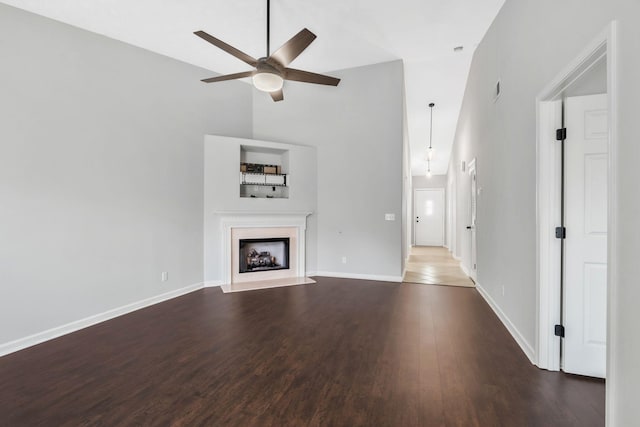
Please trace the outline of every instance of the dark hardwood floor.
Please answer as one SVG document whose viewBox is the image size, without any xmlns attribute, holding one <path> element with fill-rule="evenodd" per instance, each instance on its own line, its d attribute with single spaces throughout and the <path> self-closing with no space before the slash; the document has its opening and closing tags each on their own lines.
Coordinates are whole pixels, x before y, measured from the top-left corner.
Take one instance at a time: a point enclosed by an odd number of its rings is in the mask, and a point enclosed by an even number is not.
<svg viewBox="0 0 640 427">
<path fill-rule="evenodd" d="M 539 370 L 531 364 L 475 289 L 320 278 L 317 284 L 222 295 L 218 287 L 199 291 L 0 358 L 0 426 L 471 426 L 581 426 L 604 426 L 604 382 Z"/>
</svg>

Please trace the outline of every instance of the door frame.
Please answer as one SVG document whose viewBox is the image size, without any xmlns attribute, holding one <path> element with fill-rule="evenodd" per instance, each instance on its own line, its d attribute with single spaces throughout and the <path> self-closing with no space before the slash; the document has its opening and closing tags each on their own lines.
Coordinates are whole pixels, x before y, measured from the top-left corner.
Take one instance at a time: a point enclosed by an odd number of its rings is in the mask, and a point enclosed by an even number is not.
<svg viewBox="0 0 640 427">
<path fill-rule="evenodd" d="M 450 235 L 446 236 L 449 238 L 449 250 L 453 258 L 460 262 L 461 258 L 457 255 L 459 246 L 457 243 L 457 222 L 458 224 L 457 215 L 457 182 L 456 173 L 451 173 L 449 178 L 451 182 L 450 191 L 447 196 L 451 203 L 450 209 L 448 213 L 448 217 L 450 222 Z"/>
<path fill-rule="evenodd" d="M 469 232 L 469 254 L 468 276 L 477 284 L 477 218 L 478 196 L 477 173 L 477 165 L 476 158 L 474 158 L 467 163 L 467 174 L 469 181 L 468 205 L 469 204 L 467 225 L 470 223 L 472 228 Z M 471 201 L 471 196 L 475 197 L 476 220 L 475 224 L 471 224 L 472 217 L 472 211 L 473 207 Z M 472 194 L 474 185 L 471 177 L 473 173 L 475 176 L 475 195 Z M 476 269 L 473 268 L 473 254 L 475 251 L 476 265 Z M 475 233 L 475 239 L 471 238 L 473 233 Z"/>
<path fill-rule="evenodd" d="M 415 221 L 416 213 L 415 209 L 416 209 L 415 201 L 417 200 L 416 193 L 420 191 L 437 191 L 442 193 L 443 207 L 442 205 L 443 213 L 442 236 L 442 246 L 444 247 L 445 243 L 446 243 L 445 239 L 446 235 L 445 231 L 446 221 L 446 215 L 447 211 L 446 206 L 446 193 L 445 188 L 439 187 L 434 187 L 432 188 L 428 187 L 426 188 L 415 188 L 413 194 L 413 215 L 412 219 L 413 229 L 413 242 L 415 246 L 419 246 L 416 240 L 416 230 Z"/>
<path fill-rule="evenodd" d="M 611 172 L 617 170 L 618 146 L 617 124 L 618 120 L 617 43 L 617 22 L 613 21 L 539 93 L 536 99 L 536 120 L 537 124 L 536 147 L 536 194 L 537 200 L 536 225 L 537 231 L 536 282 L 537 286 L 536 329 L 536 365 L 541 368 L 556 371 L 560 369 L 560 338 L 554 335 L 554 324 L 560 324 L 560 242 L 553 234 L 554 228 L 560 224 L 559 219 L 561 202 L 560 193 L 560 145 L 555 139 L 555 129 L 561 127 L 561 98 L 563 91 L 600 61 L 606 58 L 607 66 L 607 86 L 609 121 L 608 195 L 607 292 L 607 352 L 606 415 L 608 425 L 614 425 L 611 402 L 615 399 L 611 385 L 616 371 L 612 355 L 617 347 L 615 317 L 611 315 L 616 312 L 614 296 L 617 288 L 617 243 L 618 239 L 617 214 L 617 185 L 616 174 Z"/>
<path fill-rule="evenodd" d="M 445 226 L 445 247 L 451 252 L 453 251 L 452 234 L 452 212 L 454 212 L 453 203 L 453 195 L 454 193 L 452 187 L 453 187 L 451 179 L 447 181 L 446 194 L 449 197 L 446 197 Z"/>
</svg>

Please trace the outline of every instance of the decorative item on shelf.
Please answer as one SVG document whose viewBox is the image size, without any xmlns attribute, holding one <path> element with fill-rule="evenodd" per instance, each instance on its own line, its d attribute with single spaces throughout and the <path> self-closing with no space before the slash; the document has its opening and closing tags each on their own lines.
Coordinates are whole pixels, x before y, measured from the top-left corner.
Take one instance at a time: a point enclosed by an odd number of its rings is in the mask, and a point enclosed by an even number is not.
<svg viewBox="0 0 640 427">
<path fill-rule="evenodd" d="M 241 162 L 239 175 L 240 191 L 240 198 L 271 199 L 289 199 L 289 176 L 281 165 Z M 276 159 L 272 160 L 275 164 Z"/>
<path fill-rule="evenodd" d="M 240 171 L 246 173 L 265 174 L 269 174 L 273 175 L 283 173 L 280 165 L 255 164 L 253 163 L 240 163 Z"/>
<path fill-rule="evenodd" d="M 277 166 L 273 165 L 263 165 L 263 173 L 268 174 L 276 174 L 277 172 Z"/>
<path fill-rule="evenodd" d="M 432 174 L 430 165 L 433 158 L 432 136 L 433 126 L 433 108 L 435 105 L 433 102 L 429 104 L 430 112 L 430 124 L 429 145 L 427 151 L 426 159 L 427 163 L 427 169 L 426 174 L 427 178 L 431 178 Z"/>
<path fill-rule="evenodd" d="M 263 173 L 264 167 L 265 166 L 261 164 L 245 163 L 241 163 L 241 172 L 250 173 Z"/>
<path fill-rule="evenodd" d="M 243 177 L 242 183 L 245 184 L 265 184 L 265 178 L 263 174 L 243 173 L 242 179 Z"/>
<path fill-rule="evenodd" d="M 280 186 L 287 187 L 287 175 L 265 174 L 261 174 L 241 172 L 241 185 L 249 185 L 272 186 Z"/>
<path fill-rule="evenodd" d="M 265 175 L 265 184 L 270 185 L 286 185 L 286 176 L 284 175 Z"/>
</svg>

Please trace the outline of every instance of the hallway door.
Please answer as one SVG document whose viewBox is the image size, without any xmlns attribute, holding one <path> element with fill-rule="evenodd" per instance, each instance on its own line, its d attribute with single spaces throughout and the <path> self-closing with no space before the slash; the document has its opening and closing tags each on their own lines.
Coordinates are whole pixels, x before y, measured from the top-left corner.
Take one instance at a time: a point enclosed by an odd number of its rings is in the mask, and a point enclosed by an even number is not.
<svg viewBox="0 0 640 427">
<path fill-rule="evenodd" d="M 565 125 L 567 132 L 565 147 L 565 213 L 566 235 L 564 242 L 564 315 L 565 337 L 563 341 L 563 371 L 570 373 L 604 378 L 606 373 L 606 343 L 607 267 L 607 227 L 608 136 L 607 95 L 591 95 L 567 98 L 565 105 Z"/>
<path fill-rule="evenodd" d="M 417 246 L 444 246 L 444 241 L 445 195 L 444 188 L 435 188 L 433 189 L 416 189 L 414 193 L 414 244 Z"/>
</svg>

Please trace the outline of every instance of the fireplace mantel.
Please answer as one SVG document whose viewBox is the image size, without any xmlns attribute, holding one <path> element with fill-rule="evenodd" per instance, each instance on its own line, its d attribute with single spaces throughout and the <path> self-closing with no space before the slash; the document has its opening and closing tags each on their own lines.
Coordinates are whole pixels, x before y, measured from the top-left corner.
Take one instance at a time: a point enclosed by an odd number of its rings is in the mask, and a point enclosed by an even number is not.
<svg viewBox="0 0 640 427">
<path fill-rule="evenodd" d="M 254 222 L 259 223 L 263 220 L 269 220 L 287 223 L 292 221 L 299 223 L 301 220 L 306 229 L 306 218 L 313 213 L 311 212 L 290 212 L 246 211 L 214 211 L 213 214 L 218 217 L 220 217 L 222 221 L 229 221 L 227 220 L 242 222 Z"/>
<path fill-rule="evenodd" d="M 287 227 L 296 229 L 297 247 L 296 254 L 290 254 L 297 257 L 297 268 L 295 273 L 297 277 L 304 277 L 306 273 L 305 258 L 306 240 L 305 242 L 306 221 L 311 212 L 267 212 L 245 211 L 217 211 L 213 214 L 220 219 L 220 224 L 222 236 L 221 260 L 223 285 L 230 285 L 232 282 L 232 265 L 231 261 L 232 229 L 237 228 L 282 228 Z"/>
</svg>

